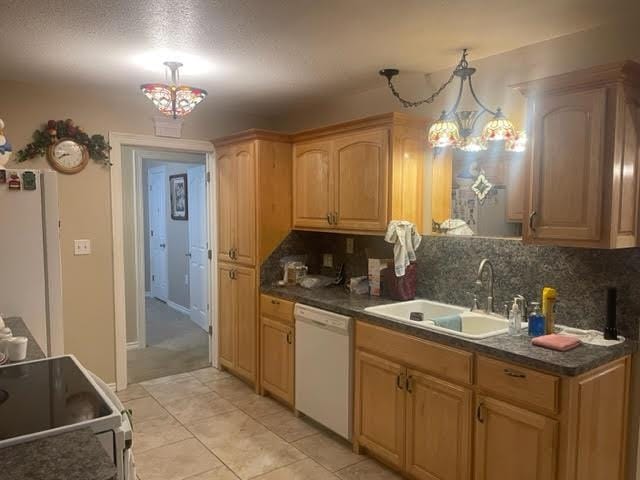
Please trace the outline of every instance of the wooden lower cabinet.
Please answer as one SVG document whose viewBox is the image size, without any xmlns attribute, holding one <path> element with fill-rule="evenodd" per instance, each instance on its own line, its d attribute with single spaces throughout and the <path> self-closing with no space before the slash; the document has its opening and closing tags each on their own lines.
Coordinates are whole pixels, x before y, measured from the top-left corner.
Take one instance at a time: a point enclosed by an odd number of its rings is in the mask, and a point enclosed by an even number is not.
<svg viewBox="0 0 640 480">
<path fill-rule="evenodd" d="M 471 464 L 472 390 L 443 381 L 409 368 L 407 372 L 406 395 L 406 438 L 405 469 L 412 477 L 423 480 L 466 480 L 470 478 Z"/>
<path fill-rule="evenodd" d="M 252 382 L 256 382 L 257 364 L 257 339 L 256 276 L 255 269 L 220 262 L 218 268 L 218 327 L 219 359 L 222 366 L 234 372 Z"/>
<path fill-rule="evenodd" d="M 520 480 L 550 480 L 556 478 L 558 427 L 558 421 L 489 397 L 478 396 L 476 408 L 475 451 L 475 480 L 515 479 Z"/>
<path fill-rule="evenodd" d="M 405 424 L 405 398 L 404 386 L 406 378 L 406 369 L 401 365 L 363 351 L 356 351 L 356 378 L 355 393 L 357 401 L 355 412 L 355 432 L 358 443 L 390 465 L 398 469 L 403 468 L 404 462 Z"/>
<path fill-rule="evenodd" d="M 290 405 L 294 404 L 294 335 L 293 326 L 262 316 L 261 321 L 261 367 L 262 371 L 261 380 L 263 389 L 276 396 Z"/>
</svg>

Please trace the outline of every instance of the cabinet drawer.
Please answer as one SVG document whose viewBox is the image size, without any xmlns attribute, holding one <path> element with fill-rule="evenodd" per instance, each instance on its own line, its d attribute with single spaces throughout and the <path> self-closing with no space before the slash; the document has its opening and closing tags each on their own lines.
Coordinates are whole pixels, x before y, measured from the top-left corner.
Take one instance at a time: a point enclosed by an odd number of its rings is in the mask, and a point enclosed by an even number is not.
<svg viewBox="0 0 640 480">
<path fill-rule="evenodd" d="M 384 328 L 357 320 L 356 325 L 356 346 L 396 361 L 421 371 L 452 380 L 458 383 L 467 384 L 472 384 L 472 366 L 473 354 Z"/>
<path fill-rule="evenodd" d="M 286 300 L 271 296 L 262 294 L 261 296 L 260 305 L 261 315 L 280 320 L 289 323 L 293 323 L 293 315 L 294 303 Z"/>
<path fill-rule="evenodd" d="M 477 356 L 477 384 L 482 389 L 521 403 L 540 408 L 552 413 L 558 413 L 559 383 L 559 378 L 554 376 L 485 357 Z"/>
</svg>

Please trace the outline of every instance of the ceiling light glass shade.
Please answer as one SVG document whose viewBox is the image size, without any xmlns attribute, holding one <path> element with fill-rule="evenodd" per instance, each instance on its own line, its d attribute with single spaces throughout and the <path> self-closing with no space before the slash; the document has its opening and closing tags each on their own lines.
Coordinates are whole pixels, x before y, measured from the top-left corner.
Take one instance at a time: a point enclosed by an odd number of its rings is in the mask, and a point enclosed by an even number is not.
<svg viewBox="0 0 640 480">
<path fill-rule="evenodd" d="M 477 152 L 487 150 L 487 146 L 485 142 L 483 142 L 482 137 L 468 137 L 461 139 L 459 143 L 457 144 L 457 148 L 463 151 L 468 152 Z"/>
<path fill-rule="evenodd" d="M 207 95 L 207 91 L 203 89 L 182 85 L 178 85 L 178 71 L 182 64 L 178 62 L 165 62 L 165 65 L 171 70 L 172 85 L 157 83 L 144 84 L 140 87 L 145 96 L 151 100 L 161 113 L 176 118 L 185 116 L 191 112 L 199 103 L 205 99 Z"/>
<path fill-rule="evenodd" d="M 493 118 L 485 126 L 482 132 L 483 141 L 499 141 L 504 140 L 508 141 L 514 138 L 516 134 L 514 126 L 504 115 L 499 108 L 498 108 Z"/>
<path fill-rule="evenodd" d="M 512 152 L 523 152 L 526 150 L 527 138 L 526 132 L 522 131 L 518 131 L 513 139 L 507 141 L 505 146 L 505 150 Z"/>
<path fill-rule="evenodd" d="M 428 141 L 432 147 L 446 147 L 456 145 L 460 139 L 459 130 L 455 121 L 448 119 L 443 115 L 440 119 L 432 124 L 428 133 Z"/>
</svg>

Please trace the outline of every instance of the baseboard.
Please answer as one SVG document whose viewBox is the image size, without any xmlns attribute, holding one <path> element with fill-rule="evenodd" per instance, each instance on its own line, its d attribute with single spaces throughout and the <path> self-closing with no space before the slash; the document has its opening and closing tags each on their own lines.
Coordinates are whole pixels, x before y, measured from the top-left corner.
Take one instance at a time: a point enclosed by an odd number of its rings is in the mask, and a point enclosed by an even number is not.
<svg viewBox="0 0 640 480">
<path fill-rule="evenodd" d="M 108 383 L 107 386 L 109 387 L 111 391 L 115 392 L 117 391 L 116 384 L 117 383 Z"/>
<path fill-rule="evenodd" d="M 190 310 L 187 308 L 183 306 L 169 300 L 167 300 L 166 305 L 170 307 L 177 311 L 178 311 L 187 315 L 190 315 Z"/>
<path fill-rule="evenodd" d="M 127 342 L 127 344 L 126 346 L 127 350 L 131 350 L 140 348 L 139 343 L 138 341 L 133 341 L 131 342 Z"/>
</svg>

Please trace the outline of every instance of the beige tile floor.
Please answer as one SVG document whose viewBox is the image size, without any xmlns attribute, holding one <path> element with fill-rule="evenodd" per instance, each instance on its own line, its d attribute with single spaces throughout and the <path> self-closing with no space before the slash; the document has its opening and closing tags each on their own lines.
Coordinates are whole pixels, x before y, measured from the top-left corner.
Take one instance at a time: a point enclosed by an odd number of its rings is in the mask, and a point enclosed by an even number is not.
<svg viewBox="0 0 640 480">
<path fill-rule="evenodd" d="M 134 384 L 118 394 L 125 406 L 133 410 L 134 432 L 133 449 L 136 461 L 138 479 L 143 480 L 226 480 L 241 479 L 278 480 L 392 480 L 400 477 L 368 457 L 354 454 L 348 443 L 306 419 L 295 417 L 290 410 L 269 398 L 257 395 L 245 383 L 212 367 Z"/>
</svg>

